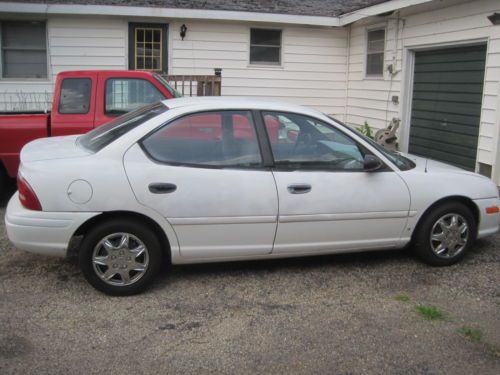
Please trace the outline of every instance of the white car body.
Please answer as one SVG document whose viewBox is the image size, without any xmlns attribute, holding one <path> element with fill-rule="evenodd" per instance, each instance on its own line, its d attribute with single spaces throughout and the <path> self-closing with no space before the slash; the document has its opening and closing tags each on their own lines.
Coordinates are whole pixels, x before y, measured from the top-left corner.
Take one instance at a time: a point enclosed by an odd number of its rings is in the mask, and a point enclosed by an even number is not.
<svg viewBox="0 0 500 375">
<path fill-rule="evenodd" d="M 28 210 L 21 205 L 16 193 L 9 202 L 5 218 L 8 237 L 18 249 L 48 255 L 66 257 L 70 241 L 82 225 L 104 213 L 129 212 L 149 218 L 161 227 L 169 241 L 172 264 L 286 257 L 381 249 L 402 248 L 409 243 L 416 225 L 429 207 L 441 200 L 456 196 L 474 206 L 478 221 L 477 237 L 492 235 L 499 230 L 499 214 L 486 214 L 486 208 L 500 206 L 497 186 L 488 178 L 431 160 L 409 156 L 416 164 L 415 168 L 403 171 L 354 131 L 348 130 L 320 112 L 294 105 L 249 99 L 209 98 L 203 99 L 176 99 L 163 102 L 169 110 L 131 130 L 97 153 L 90 152 L 76 144 L 77 136 L 40 139 L 27 144 L 21 152 L 20 174 L 26 178 L 40 201 L 43 211 Z M 382 173 L 366 172 L 281 171 L 271 169 L 197 168 L 162 164 L 151 161 L 137 142 L 155 129 L 173 119 L 189 113 L 229 109 L 266 110 L 298 113 L 318 119 L 339 129 L 378 157 L 391 171 Z M 148 189 L 149 184 L 160 181 L 176 184 L 177 190 L 171 194 L 152 194 Z M 306 184 L 313 187 L 309 194 L 290 194 L 286 188 L 291 184 Z"/>
</svg>

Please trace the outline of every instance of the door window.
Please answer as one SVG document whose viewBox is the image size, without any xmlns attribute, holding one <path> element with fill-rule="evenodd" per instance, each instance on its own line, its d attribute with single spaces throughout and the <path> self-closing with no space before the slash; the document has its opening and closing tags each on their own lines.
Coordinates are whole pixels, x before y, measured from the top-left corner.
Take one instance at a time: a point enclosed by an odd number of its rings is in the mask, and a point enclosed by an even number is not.
<svg viewBox="0 0 500 375">
<path fill-rule="evenodd" d="M 129 23 L 129 69 L 134 70 L 138 70 L 155 71 L 161 73 L 167 73 L 167 43 L 168 37 L 166 24 L 147 24 Z"/>
<path fill-rule="evenodd" d="M 146 152 L 155 160 L 171 164 L 220 167 L 255 167 L 261 165 L 261 156 L 251 112 L 246 111 L 219 111 L 193 114 L 179 118 L 164 126 L 143 141 L 143 146 Z"/>
<path fill-rule="evenodd" d="M 264 112 L 264 121 L 271 145 L 273 155 L 276 166 L 295 169 L 317 169 L 351 171 L 363 171 L 364 150 L 354 141 L 343 133 L 332 126 L 310 117 L 290 113 Z"/>
<path fill-rule="evenodd" d="M 115 78 L 106 80 L 105 101 L 105 113 L 112 116 L 121 115 L 146 105 L 154 103 L 165 99 L 164 95 L 148 81 L 142 79 L 128 78 Z"/>
</svg>

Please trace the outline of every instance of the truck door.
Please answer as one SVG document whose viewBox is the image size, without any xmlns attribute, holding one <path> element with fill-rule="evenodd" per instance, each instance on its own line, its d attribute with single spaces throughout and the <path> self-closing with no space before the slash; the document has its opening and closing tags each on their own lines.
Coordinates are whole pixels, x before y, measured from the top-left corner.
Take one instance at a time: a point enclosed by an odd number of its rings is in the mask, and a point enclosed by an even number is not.
<svg viewBox="0 0 500 375">
<path fill-rule="evenodd" d="M 56 87 L 56 91 L 54 96 L 51 117 L 50 136 L 56 136 L 85 133 L 94 127 L 95 102 L 97 87 L 97 72 L 85 72 L 85 75 L 66 75 L 63 73 L 58 76 Z"/>
</svg>

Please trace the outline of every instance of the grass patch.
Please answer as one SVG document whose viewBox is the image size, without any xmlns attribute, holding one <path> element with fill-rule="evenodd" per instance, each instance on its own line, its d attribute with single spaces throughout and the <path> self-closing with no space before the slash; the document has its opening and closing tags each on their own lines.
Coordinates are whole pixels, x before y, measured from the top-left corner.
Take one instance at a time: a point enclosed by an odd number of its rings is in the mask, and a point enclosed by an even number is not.
<svg viewBox="0 0 500 375">
<path fill-rule="evenodd" d="M 416 308 L 417 312 L 425 318 L 425 319 L 430 320 L 445 320 L 446 318 L 446 314 L 442 311 L 436 307 L 431 305 L 418 305 Z"/>
<path fill-rule="evenodd" d="M 479 329 L 465 326 L 460 329 L 460 333 L 461 333 L 468 339 L 474 342 L 480 342 L 482 338 L 482 331 Z"/>
<path fill-rule="evenodd" d="M 395 300 L 401 302 L 405 303 L 409 303 L 410 301 L 410 297 L 406 294 L 402 293 L 395 296 Z"/>
</svg>

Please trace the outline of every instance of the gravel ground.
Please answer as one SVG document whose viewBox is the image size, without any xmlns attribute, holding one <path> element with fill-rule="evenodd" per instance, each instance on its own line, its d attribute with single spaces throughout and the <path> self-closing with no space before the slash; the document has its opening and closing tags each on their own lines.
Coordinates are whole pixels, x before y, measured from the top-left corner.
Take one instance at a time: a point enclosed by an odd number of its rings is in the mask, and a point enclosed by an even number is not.
<svg viewBox="0 0 500 375">
<path fill-rule="evenodd" d="M 53 374 L 206 373 L 229 374 L 241 373 L 392 374 L 500 374 L 500 267 L 500 236 L 480 241 L 462 263 L 448 268 L 431 268 L 419 262 L 407 251 L 352 254 L 285 260 L 172 267 L 167 267 L 152 289 L 142 295 L 123 298 L 106 296 L 94 290 L 86 283 L 77 266 L 67 261 L 25 253 L 14 249 L 7 241 L 3 220 L 0 225 L 0 374 Z M 443 320 L 427 320 L 415 310 L 419 304 L 434 305 L 446 314 Z M 479 340 L 468 339 L 461 331 L 464 327 L 475 328 L 482 334 Z M 5 215 L 5 197 L 0 204 L 0 216 Z"/>
</svg>

